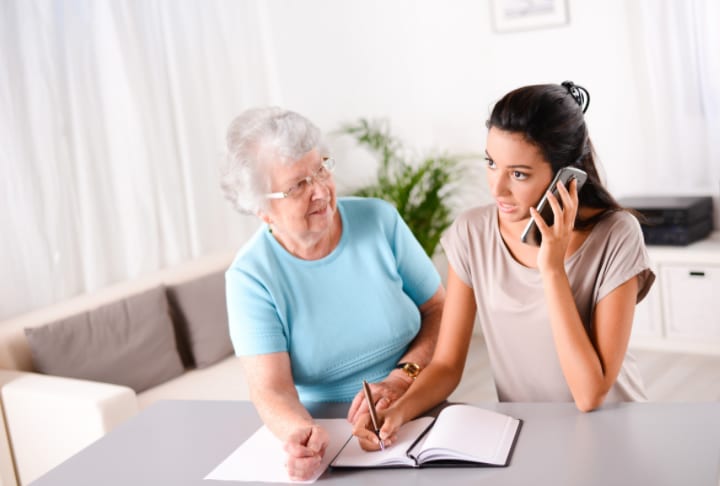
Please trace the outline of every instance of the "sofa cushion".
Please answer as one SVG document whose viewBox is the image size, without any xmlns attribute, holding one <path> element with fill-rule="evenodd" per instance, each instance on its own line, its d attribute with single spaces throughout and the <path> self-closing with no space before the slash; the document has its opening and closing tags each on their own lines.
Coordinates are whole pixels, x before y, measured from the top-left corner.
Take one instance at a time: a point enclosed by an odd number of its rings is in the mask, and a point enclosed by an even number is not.
<svg viewBox="0 0 720 486">
<path fill-rule="evenodd" d="M 138 406 L 142 409 L 159 400 L 250 400 L 250 395 L 241 360 L 231 355 L 208 367 L 201 369 L 189 369 L 182 375 L 137 395 Z"/>
<path fill-rule="evenodd" d="M 159 286 L 116 302 L 42 326 L 24 329 L 31 351 L 34 365 L 37 371 L 47 374 L 91 380 L 128 386 L 140 392 L 182 374 L 184 369 L 177 350 L 172 323 L 169 316 L 167 300 L 164 287 Z"/>
<path fill-rule="evenodd" d="M 177 328 L 176 332 L 187 342 L 194 365 L 198 368 L 203 368 L 213 364 L 230 355 L 233 351 L 228 328 L 228 320 L 225 295 L 225 286 L 224 271 L 220 271 L 204 277 L 175 285 L 168 285 L 168 296 Z"/>
</svg>

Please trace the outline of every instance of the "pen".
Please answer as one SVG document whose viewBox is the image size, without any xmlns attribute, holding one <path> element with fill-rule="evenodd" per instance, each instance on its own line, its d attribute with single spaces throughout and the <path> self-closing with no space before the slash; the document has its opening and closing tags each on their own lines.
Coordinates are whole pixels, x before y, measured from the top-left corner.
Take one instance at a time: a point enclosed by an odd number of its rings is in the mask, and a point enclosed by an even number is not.
<svg viewBox="0 0 720 486">
<path fill-rule="evenodd" d="M 385 449 L 384 443 L 380 436 L 380 430 L 379 430 L 377 414 L 369 385 L 367 381 L 363 379 L 363 388 L 366 400 L 367 400 L 368 404 L 369 411 L 375 434 L 378 436 L 379 442 L 381 450 Z"/>
</svg>

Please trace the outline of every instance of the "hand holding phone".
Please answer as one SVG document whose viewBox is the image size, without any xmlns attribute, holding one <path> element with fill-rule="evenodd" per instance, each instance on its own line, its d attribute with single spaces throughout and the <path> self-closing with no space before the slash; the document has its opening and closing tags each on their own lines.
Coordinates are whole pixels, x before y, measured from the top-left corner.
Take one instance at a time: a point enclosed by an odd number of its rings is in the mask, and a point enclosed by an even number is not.
<svg viewBox="0 0 720 486">
<path fill-rule="evenodd" d="M 558 195 L 557 184 L 560 180 L 567 188 L 572 179 L 577 180 L 577 189 L 578 193 L 587 179 L 587 173 L 577 168 L 569 167 L 564 167 L 559 170 L 542 197 L 536 208 L 538 212 L 550 227 L 554 221 L 554 216 L 552 208 L 547 199 L 547 192 L 551 192 L 558 200 L 562 206 L 561 200 Z M 532 217 L 521 235 L 521 242 L 536 246 L 540 246 L 541 242 L 541 234 L 533 218 Z"/>
</svg>

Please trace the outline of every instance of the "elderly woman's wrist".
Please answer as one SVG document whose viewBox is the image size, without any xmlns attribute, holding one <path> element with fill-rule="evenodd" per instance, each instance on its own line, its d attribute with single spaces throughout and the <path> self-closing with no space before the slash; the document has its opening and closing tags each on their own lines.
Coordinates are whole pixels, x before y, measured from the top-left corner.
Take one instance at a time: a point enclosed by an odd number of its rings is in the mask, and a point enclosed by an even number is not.
<svg viewBox="0 0 720 486">
<path fill-rule="evenodd" d="M 422 366 L 416 362 L 412 361 L 403 361 L 397 364 L 396 368 L 400 370 L 408 377 L 413 381 L 419 375 L 422 370 Z"/>
<path fill-rule="evenodd" d="M 413 382 L 415 380 L 402 370 L 403 369 L 396 368 L 388 375 L 391 377 L 397 379 L 403 382 L 409 387 Z"/>
</svg>

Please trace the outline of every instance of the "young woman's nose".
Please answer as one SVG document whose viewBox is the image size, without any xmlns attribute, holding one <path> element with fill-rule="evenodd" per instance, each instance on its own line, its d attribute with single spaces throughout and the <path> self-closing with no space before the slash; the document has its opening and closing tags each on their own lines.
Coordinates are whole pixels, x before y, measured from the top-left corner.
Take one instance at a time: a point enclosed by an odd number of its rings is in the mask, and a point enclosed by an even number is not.
<svg viewBox="0 0 720 486">
<path fill-rule="evenodd" d="M 507 176 L 503 174 L 492 174 L 488 179 L 491 194 L 495 197 L 506 195 L 509 193 L 509 181 Z"/>
</svg>

